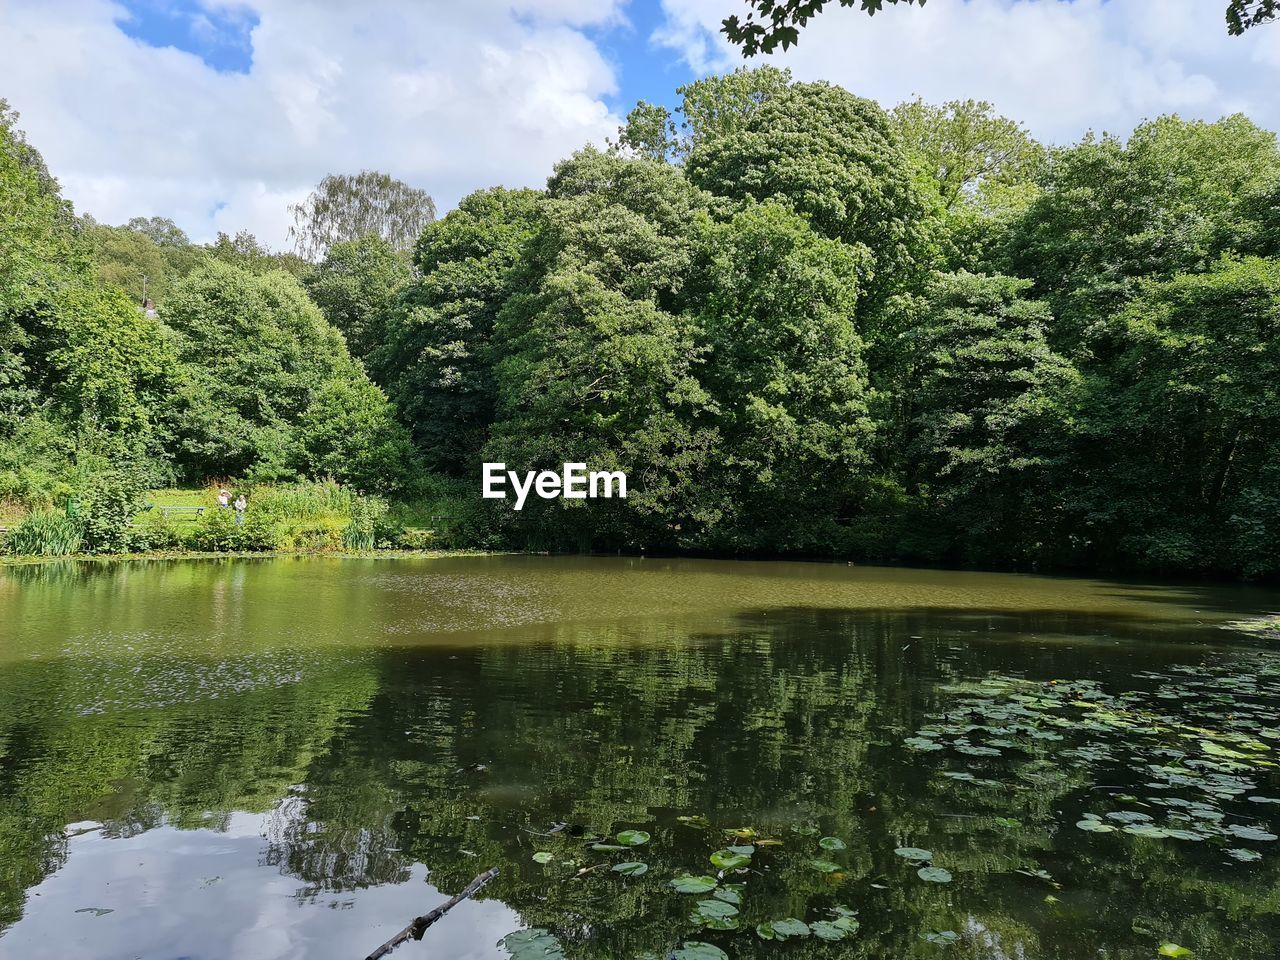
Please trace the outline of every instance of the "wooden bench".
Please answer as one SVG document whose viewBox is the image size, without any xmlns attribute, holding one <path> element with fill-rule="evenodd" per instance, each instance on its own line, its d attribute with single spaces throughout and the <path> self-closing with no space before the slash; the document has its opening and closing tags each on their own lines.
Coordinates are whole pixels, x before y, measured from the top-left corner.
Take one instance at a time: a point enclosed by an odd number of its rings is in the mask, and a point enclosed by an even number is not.
<svg viewBox="0 0 1280 960">
<path fill-rule="evenodd" d="M 202 506 L 158 506 L 158 510 L 162 516 L 168 516 L 172 515 L 181 516 L 187 516 L 194 520 L 205 512 L 206 508 Z"/>
</svg>

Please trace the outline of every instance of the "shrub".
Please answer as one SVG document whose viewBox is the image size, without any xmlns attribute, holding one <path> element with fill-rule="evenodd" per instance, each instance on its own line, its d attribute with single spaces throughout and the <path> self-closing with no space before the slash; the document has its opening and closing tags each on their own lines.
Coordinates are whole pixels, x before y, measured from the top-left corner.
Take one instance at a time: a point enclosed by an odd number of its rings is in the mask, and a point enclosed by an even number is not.
<svg viewBox="0 0 1280 960">
<path fill-rule="evenodd" d="M 345 516 L 350 515 L 358 496 L 354 491 L 331 480 L 318 481 L 305 481 L 287 486 L 265 488 L 255 492 L 253 498 L 253 509 L 278 519 L 317 519 L 336 515 Z"/>
<path fill-rule="evenodd" d="M 133 517 L 141 507 L 147 484 L 140 472 L 132 469 L 108 471 L 94 476 L 83 490 L 80 508 L 80 517 L 84 532 L 84 545 L 88 551 L 96 553 L 118 553 L 127 551 L 131 544 L 130 525 Z"/>
<path fill-rule="evenodd" d="M 195 549 L 216 552 L 226 552 L 234 550 L 235 526 L 231 511 L 223 509 L 206 512 L 197 523 L 195 529 L 188 539 L 189 545 Z"/>
<path fill-rule="evenodd" d="M 425 550 L 430 549 L 435 545 L 436 537 L 434 530 L 418 528 L 406 528 L 401 530 L 395 542 L 399 548 L 407 550 Z"/>
<path fill-rule="evenodd" d="M 82 526 L 75 519 L 67 516 L 62 512 L 47 510 L 29 514 L 20 520 L 9 533 L 6 542 L 6 548 L 9 552 L 20 555 L 47 556 L 65 556 L 79 552 L 82 542 Z"/>
<path fill-rule="evenodd" d="M 358 497 L 351 505 L 350 522 L 343 531 L 343 543 L 350 550 L 372 550 L 378 540 L 379 528 L 383 523 L 388 513 L 388 504 L 380 498 L 374 497 Z"/>
<path fill-rule="evenodd" d="M 325 518 L 314 520 L 307 520 L 285 525 L 284 543 L 287 548 L 303 552 L 334 551 L 343 549 L 345 522 L 337 518 Z"/>
</svg>

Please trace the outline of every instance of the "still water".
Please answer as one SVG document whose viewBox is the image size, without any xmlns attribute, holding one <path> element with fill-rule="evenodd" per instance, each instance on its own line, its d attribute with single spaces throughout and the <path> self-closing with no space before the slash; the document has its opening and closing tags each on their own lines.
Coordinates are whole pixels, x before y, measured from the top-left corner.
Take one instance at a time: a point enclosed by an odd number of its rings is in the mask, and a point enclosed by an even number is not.
<svg viewBox="0 0 1280 960">
<path fill-rule="evenodd" d="M 491 866 L 500 877 L 392 957 L 453 959 L 680 958 L 734 958 L 1153 958 L 1166 943 L 1222 960 L 1280 956 L 1280 650 L 1222 627 L 1224 622 L 1280 609 L 1280 595 L 1256 590 L 803 564 L 525 557 L 422 560 L 242 560 L 33 566 L 0 570 L 0 958 L 307 958 L 357 960 Z"/>
</svg>

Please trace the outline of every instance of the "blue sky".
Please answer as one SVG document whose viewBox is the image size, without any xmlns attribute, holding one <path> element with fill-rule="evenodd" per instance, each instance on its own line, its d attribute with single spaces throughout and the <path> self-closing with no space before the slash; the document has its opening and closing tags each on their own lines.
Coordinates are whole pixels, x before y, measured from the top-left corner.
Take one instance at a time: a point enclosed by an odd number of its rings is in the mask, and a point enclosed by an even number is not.
<svg viewBox="0 0 1280 960">
<path fill-rule="evenodd" d="M 273 247 L 286 244 L 288 209 L 327 173 L 379 169 L 428 189 L 444 211 L 472 190 L 494 185 L 541 186 L 557 161 L 589 143 L 603 145 L 638 98 L 675 106 L 675 87 L 703 75 L 735 69 L 744 61 L 719 35 L 720 20 L 744 6 L 741 0 L 114 0 L 1 0 L 0 97 L 8 99 L 78 210 L 115 224 L 137 215 L 169 215 L 199 241 L 246 228 Z M 789 67 L 798 80 L 828 80 L 888 107 L 918 94 L 932 101 L 984 99 L 1048 143 L 1070 142 L 1091 129 L 1127 135 L 1141 120 L 1167 113 L 1210 120 L 1239 110 L 1274 131 L 1280 122 L 1280 25 L 1261 28 L 1240 39 L 1226 36 L 1220 0 L 931 0 L 925 7 L 891 7 L 874 17 L 832 6 L 803 36 L 799 48 L 755 62 Z"/>
</svg>

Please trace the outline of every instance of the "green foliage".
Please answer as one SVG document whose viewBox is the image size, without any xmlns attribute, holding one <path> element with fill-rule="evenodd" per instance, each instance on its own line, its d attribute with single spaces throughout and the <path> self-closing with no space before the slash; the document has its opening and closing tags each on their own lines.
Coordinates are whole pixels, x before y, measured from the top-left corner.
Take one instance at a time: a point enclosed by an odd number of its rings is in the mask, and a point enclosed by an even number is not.
<svg viewBox="0 0 1280 960">
<path fill-rule="evenodd" d="M 486 440 L 494 409 L 492 338 L 497 312 L 522 287 L 525 247 L 532 234 L 541 203 L 539 195 L 530 190 L 510 191 L 499 188 L 471 194 L 443 219 L 430 225 L 423 233 L 414 255 L 420 278 L 406 289 L 386 317 L 386 344 L 370 357 L 370 368 L 397 407 L 428 467 L 454 475 L 469 469 Z"/>
<path fill-rule="evenodd" d="M 921 194 L 886 113 L 876 104 L 827 83 L 795 84 L 767 99 L 736 128 L 697 144 L 686 163 L 691 182 L 712 194 L 737 199 L 778 200 L 806 217 L 817 233 L 845 243 L 868 255 L 866 290 L 889 291 L 931 256 L 930 202 Z"/>
<path fill-rule="evenodd" d="M 332 244 L 324 258 L 305 279 L 306 289 L 327 320 L 344 335 L 349 349 L 355 357 L 365 358 L 385 341 L 384 314 L 412 275 L 407 255 L 396 251 L 382 236 L 368 235 Z"/>
<path fill-rule="evenodd" d="M 83 537 L 83 527 L 79 522 L 67 516 L 65 511 L 46 510 L 28 513 L 9 531 L 4 543 L 5 550 L 11 554 L 37 556 L 64 556 L 76 553 L 80 550 Z"/>
<path fill-rule="evenodd" d="M 373 171 L 362 171 L 355 175 L 327 175 L 305 201 L 290 208 L 295 220 L 289 234 L 299 254 L 308 260 L 324 259 L 334 244 L 372 236 L 380 238 L 396 251 L 407 251 L 425 227 L 435 219 L 436 209 L 433 199 L 424 191 L 410 186 L 386 174 Z"/>
<path fill-rule="evenodd" d="M 146 477 L 137 469 L 109 470 L 93 477 L 79 495 L 78 515 L 82 524 L 85 551 L 93 553 L 122 553 L 131 549 L 130 526 L 136 513 L 141 509 L 147 486 Z"/>
<path fill-rule="evenodd" d="M 350 520 L 343 532 L 343 542 L 348 549 L 365 551 L 372 550 L 377 543 L 379 530 L 388 512 L 388 504 L 379 498 L 371 497 L 359 497 L 353 503 L 350 510 Z"/>
</svg>

